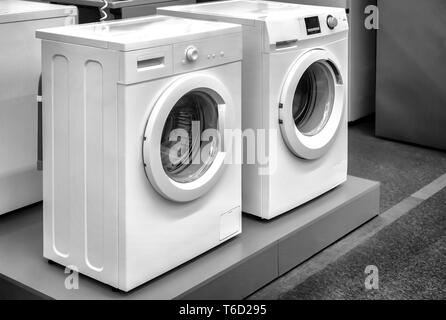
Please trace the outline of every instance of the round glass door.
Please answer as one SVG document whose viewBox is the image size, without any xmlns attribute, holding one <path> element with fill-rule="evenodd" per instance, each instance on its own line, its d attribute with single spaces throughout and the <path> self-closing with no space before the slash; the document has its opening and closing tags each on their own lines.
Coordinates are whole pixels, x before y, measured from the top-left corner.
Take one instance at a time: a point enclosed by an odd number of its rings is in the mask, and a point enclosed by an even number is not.
<svg viewBox="0 0 446 320">
<path fill-rule="evenodd" d="M 321 62 L 315 62 L 305 71 L 300 80 L 295 91 L 293 100 L 292 111 L 295 124 L 298 130 L 303 134 L 307 136 L 313 136 L 321 132 L 327 123 L 332 112 L 334 101 L 334 84 L 331 73 L 327 65 Z"/>
<path fill-rule="evenodd" d="M 218 180 L 223 170 L 228 148 L 223 133 L 225 128 L 232 126 L 232 101 L 230 95 L 224 85 L 216 78 L 205 75 L 187 75 L 175 81 L 163 92 L 154 105 L 146 125 L 143 143 L 143 161 L 146 174 L 152 186 L 163 196 L 168 199 L 179 202 L 191 201 L 200 197 L 210 190 Z"/>
<path fill-rule="evenodd" d="M 214 134 L 207 142 L 201 139 L 204 133 L 208 130 L 213 130 L 218 134 L 219 124 L 218 103 L 208 94 L 199 90 L 194 90 L 187 93 L 179 99 L 170 112 L 164 126 L 161 141 L 161 159 L 165 173 L 172 179 L 180 183 L 187 183 L 198 179 L 207 171 L 214 161 L 219 149 L 219 138 Z"/>
<path fill-rule="evenodd" d="M 307 159 L 316 159 L 323 155 L 334 139 L 342 118 L 344 107 L 344 88 L 341 75 L 335 59 L 331 54 L 322 50 L 313 50 L 300 57 L 291 68 L 282 91 L 280 104 L 279 121 L 284 139 L 291 151 L 298 156 Z"/>
</svg>

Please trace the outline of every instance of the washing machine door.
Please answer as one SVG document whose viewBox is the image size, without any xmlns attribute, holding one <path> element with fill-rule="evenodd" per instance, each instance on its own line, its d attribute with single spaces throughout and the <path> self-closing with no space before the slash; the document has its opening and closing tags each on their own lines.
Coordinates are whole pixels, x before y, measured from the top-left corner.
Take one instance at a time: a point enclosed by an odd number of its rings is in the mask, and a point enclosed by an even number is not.
<svg viewBox="0 0 446 320">
<path fill-rule="evenodd" d="M 346 92 L 339 64 L 333 54 L 320 48 L 305 53 L 297 59 L 288 72 L 281 93 L 279 107 L 279 121 L 282 135 L 288 147 L 296 156 L 310 160 L 316 159 L 324 155 L 334 140 L 341 123 L 345 106 Z"/>
<path fill-rule="evenodd" d="M 146 174 L 153 187 L 165 198 L 178 202 L 187 202 L 201 197 L 213 187 L 223 173 L 225 160 L 231 155 L 229 142 L 224 137 L 224 128 L 233 128 L 233 102 L 227 89 L 218 79 L 208 75 L 192 74 L 181 77 L 173 82 L 161 95 L 154 105 L 146 125 L 143 146 L 143 161 Z"/>
</svg>

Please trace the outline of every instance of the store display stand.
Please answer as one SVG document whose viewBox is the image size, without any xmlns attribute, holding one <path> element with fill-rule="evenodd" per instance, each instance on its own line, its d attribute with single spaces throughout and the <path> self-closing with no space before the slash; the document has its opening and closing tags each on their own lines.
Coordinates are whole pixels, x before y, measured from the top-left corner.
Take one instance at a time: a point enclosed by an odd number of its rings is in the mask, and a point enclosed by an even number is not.
<svg viewBox="0 0 446 320">
<path fill-rule="evenodd" d="M 127 293 L 117 292 L 108 286 L 83 276 L 79 276 L 79 288 L 69 290 L 64 286 L 68 275 L 62 266 L 50 264 L 42 257 L 42 205 L 34 206 L 0 217 L 0 298 L 69 299 L 243 299 L 295 267 L 323 249 L 379 214 L 379 183 L 350 176 L 346 183 L 309 203 L 271 221 L 264 221 L 245 215 L 243 219 L 243 233 L 238 237 L 210 251 L 170 272 Z"/>
</svg>

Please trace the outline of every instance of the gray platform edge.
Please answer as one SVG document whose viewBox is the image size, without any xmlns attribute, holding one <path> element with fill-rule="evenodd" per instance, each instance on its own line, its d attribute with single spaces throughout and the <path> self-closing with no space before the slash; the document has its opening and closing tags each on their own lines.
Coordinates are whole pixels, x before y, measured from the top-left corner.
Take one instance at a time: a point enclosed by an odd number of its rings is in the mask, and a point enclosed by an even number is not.
<svg viewBox="0 0 446 320">
<path fill-rule="evenodd" d="M 0 274 L 0 301 L 3 300 L 53 300 L 52 298 L 29 287 L 19 282 L 7 277 Z"/>
<path fill-rule="evenodd" d="M 233 268 L 220 275 L 214 279 L 178 297 L 178 298 L 188 300 L 218 299 L 237 300 L 245 298 L 286 273 L 373 218 L 379 214 L 380 192 L 379 183 L 374 183 L 365 188 L 358 187 L 358 194 L 342 204 L 330 210 L 317 220 L 304 227 L 285 234 L 273 244 L 264 248 Z M 318 205 L 318 201 L 324 201 L 324 197 L 335 196 L 337 192 L 342 192 L 342 190 L 333 190 L 331 194 L 319 198 L 308 205 L 306 209 L 312 209 Z M 245 217 L 243 223 L 247 224 L 249 218 Z M 293 215 L 294 211 L 287 214 Z"/>
<path fill-rule="evenodd" d="M 205 299 L 243 299 L 277 278 L 379 214 L 379 183 L 350 176 L 347 182 L 341 186 L 305 205 L 274 220 L 267 222 L 247 216 L 243 218 L 243 234 L 229 242 L 126 294 L 114 292 L 109 287 L 82 276 L 79 290 L 68 291 L 61 286 L 65 277 L 63 268 L 46 264 L 38 253 L 32 258 L 36 266 L 36 272 L 43 272 L 42 278 L 52 279 L 51 283 L 27 285 L 25 280 L 21 282 L 14 280 L 14 275 L 0 275 L 0 299 L 5 297 L 31 299 Z M 310 216 L 312 212 L 323 212 L 316 221 L 302 225 L 301 217 Z"/>
</svg>

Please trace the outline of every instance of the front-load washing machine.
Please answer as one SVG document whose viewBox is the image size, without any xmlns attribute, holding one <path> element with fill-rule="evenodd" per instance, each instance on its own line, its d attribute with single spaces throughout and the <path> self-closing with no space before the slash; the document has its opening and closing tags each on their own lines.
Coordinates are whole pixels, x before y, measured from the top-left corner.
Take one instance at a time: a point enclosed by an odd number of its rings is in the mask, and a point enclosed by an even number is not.
<svg viewBox="0 0 446 320">
<path fill-rule="evenodd" d="M 376 48 L 377 30 L 367 26 L 366 19 L 370 15 L 369 10 L 376 9 L 377 4 L 377 0 L 279 0 L 279 2 L 288 2 L 300 4 L 316 5 L 345 8 L 349 22 L 349 97 L 348 118 L 349 122 L 356 121 L 375 112 L 376 60 Z"/>
<path fill-rule="evenodd" d="M 63 265 L 74 267 L 82 273 L 122 290 L 127 291 L 178 266 L 233 237 L 241 232 L 241 150 L 226 131 L 241 134 L 241 70 L 242 44 L 241 27 L 237 25 L 160 16 L 142 18 L 39 30 L 37 36 L 43 40 L 44 242 L 44 257 Z"/>
<path fill-rule="evenodd" d="M 245 142 L 253 135 L 246 130 L 265 131 L 263 141 L 257 133 L 256 150 L 256 162 L 248 159 L 254 148 L 246 142 L 243 168 L 243 211 L 267 219 L 273 218 L 317 197 L 347 180 L 347 111 L 348 51 L 348 24 L 345 9 L 262 1 L 234 0 L 185 6 L 176 6 L 157 9 L 160 14 L 237 23 L 243 25 L 243 43 L 244 49 L 242 79 L 242 114 Z"/>
</svg>

